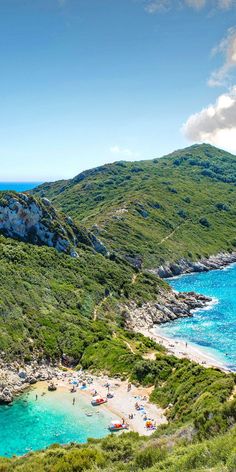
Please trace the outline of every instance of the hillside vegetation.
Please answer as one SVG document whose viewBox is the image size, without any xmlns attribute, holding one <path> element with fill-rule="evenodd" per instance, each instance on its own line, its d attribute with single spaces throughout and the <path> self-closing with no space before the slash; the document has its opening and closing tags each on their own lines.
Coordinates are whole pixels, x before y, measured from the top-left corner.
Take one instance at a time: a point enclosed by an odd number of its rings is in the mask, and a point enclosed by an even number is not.
<svg viewBox="0 0 236 472">
<path fill-rule="evenodd" d="M 207 145 L 189 147 L 160 159 L 135 163 L 120 162 L 84 172 L 71 180 L 42 185 L 34 191 L 39 206 L 41 197 L 47 197 L 66 214 L 56 213 L 58 224 L 55 228 L 60 230 L 63 221 L 70 241 L 72 223 L 67 215 L 74 218 L 72 238 L 79 233 L 77 257 L 73 257 L 46 245 L 37 245 L 38 240 L 24 238 L 24 242 L 0 235 L 0 342 L 1 362 L 6 364 L 16 359 L 22 365 L 32 360 L 45 358 L 51 362 L 65 361 L 77 368 L 89 369 L 94 372 L 105 372 L 145 386 L 153 386 L 151 400 L 163 408 L 169 423 L 161 427 L 148 439 L 131 432 L 120 436 L 109 436 L 101 440 L 91 440 L 85 445 L 52 446 L 44 451 L 31 453 L 22 458 L 0 459 L 0 472 L 96 472 L 138 472 L 144 470 L 148 472 L 176 472 L 189 471 L 234 472 L 236 468 L 236 421 L 235 374 L 201 366 L 186 359 L 178 359 L 168 354 L 164 348 L 148 338 L 125 329 L 124 307 L 132 301 L 139 307 L 148 302 L 157 302 L 164 295 L 168 301 L 170 287 L 165 282 L 148 272 L 134 267 L 150 268 L 183 257 L 194 260 L 223 250 L 231 251 L 236 247 L 235 232 L 236 199 L 235 194 L 236 172 L 236 157 Z M 100 238 L 111 253 L 104 255 L 95 252 L 91 231 Z M 7 204 L 3 197 L 2 208 Z"/>
<path fill-rule="evenodd" d="M 62 209 L 77 221 L 85 225 L 98 235 L 109 249 L 125 257 L 131 262 L 139 267 L 154 268 L 168 261 L 175 261 L 182 257 L 193 260 L 223 251 L 232 251 L 236 246 L 235 232 L 236 226 L 236 157 L 226 152 L 205 144 L 192 146 L 159 159 L 136 162 L 118 162 L 83 172 L 73 179 L 43 184 L 34 190 L 34 194 L 48 197 L 57 207 Z"/>
<path fill-rule="evenodd" d="M 132 283 L 134 269 L 122 260 L 112 261 L 96 253 L 87 247 L 80 247 L 79 258 L 73 258 L 46 246 L 40 247 L 1 236 L 0 241 L 0 265 L 1 269 L 0 288 L 0 351 L 4 351 L 8 357 L 20 356 L 27 359 L 35 355 L 47 356 L 52 359 L 60 359 L 63 352 L 73 358 L 75 363 L 79 361 L 86 347 L 101 339 L 110 339 L 115 328 L 122 324 L 121 310 L 122 303 L 133 299 L 138 303 L 158 299 L 158 294 L 161 288 L 169 291 L 168 285 L 156 277 L 148 274 L 140 274 L 136 283 Z"/>
</svg>

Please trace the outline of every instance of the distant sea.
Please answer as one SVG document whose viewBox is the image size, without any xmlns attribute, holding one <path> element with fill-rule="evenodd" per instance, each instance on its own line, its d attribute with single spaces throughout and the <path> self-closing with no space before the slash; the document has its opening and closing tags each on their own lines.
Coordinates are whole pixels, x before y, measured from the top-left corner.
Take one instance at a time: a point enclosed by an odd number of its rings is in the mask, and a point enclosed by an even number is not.
<svg viewBox="0 0 236 472">
<path fill-rule="evenodd" d="M 214 298 L 217 301 L 204 310 L 198 310 L 194 312 L 193 317 L 179 319 L 175 321 L 167 323 L 158 327 L 158 334 L 171 338 L 183 340 L 198 346 L 211 356 L 215 358 L 231 370 L 236 371 L 236 263 L 222 270 L 218 270 L 181 276 L 168 280 L 173 289 L 180 291 L 194 291 Z"/>
<path fill-rule="evenodd" d="M 30 190 L 41 184 L 41 182 L 0 182 L 0 191 L 15 190 L 13 191 L 21 192 L 25 191 Z"/>
</svg>

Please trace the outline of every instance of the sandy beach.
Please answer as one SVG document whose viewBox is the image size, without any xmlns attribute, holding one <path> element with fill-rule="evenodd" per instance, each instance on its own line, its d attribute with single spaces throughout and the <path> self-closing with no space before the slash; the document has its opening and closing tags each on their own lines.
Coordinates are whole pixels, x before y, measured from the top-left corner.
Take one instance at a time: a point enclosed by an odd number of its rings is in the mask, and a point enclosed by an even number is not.
<svg viewBox="0 0 236 472">
<path fill-rule="evenodd" d="M 229 371 L 225 366 L 225 365 L 209 354 L 204 352 L 204 350 L 190 343 L 185 341 L 172 339 L 164 336 L 158 332 L 158 327 L 149 330 L 143 330 L 142 334 L 150 338 L 165 347 L 169 353 L 179 358 L 187 358 L 192 361 L 196 362 L 206 367 L 216 367 L 222 370 L 227 372 Z"/>
<path fill-rule="evenodd" d="M 146 428 L 146 421 L 150 419 L 157 429 L 159 425 L 168 423 L 164 414 L 164 410 L 149 402 L 149 398 L 152 388 L 136 387 L 133 384 L 128 392 L 128 381 L 122 381 L 118 379 L 113 379 L 107 376 L 96 376 L 85 373 L 81 374 L 74 371 L 61 372 L 59 377 L 53 379 L 53 383 L 56 385 L 58 390 L 65 393 L 69 391 L 75 382 L 80 381 L 75 388 L 75 392 L 71 393 L 71 401 L 75 400 L 75 405 L 82 398 L 88 402 L 89 411 L 91 411 L 91 401 L 95 392 L 105 399 L 108 391 L 106 385 L 109 384 L 109 391 L 114 394 L 113 398 L 109 398 L 107 403 L 93 407 L 94 415 L 101 409 L 105 409 L 112 413 L 112 419 L 119 419 L 129 425 L 128 430 L 137 432 L 142 435 L 151 435 L 155 429 L 150 430 Z M 40 393 L 47 392 L 49 382 L 42 382 L 36 385 L 36 391 Z M 81 379 L 86 378 L 86 388 L 81 388 Z M 135 406 L 137 402 L 141 410 L 137 410 Z M 50 392 L 51 396 L 55 392 Z M 131 420 L 130 415 L 133 416 Z"/>
</svg>

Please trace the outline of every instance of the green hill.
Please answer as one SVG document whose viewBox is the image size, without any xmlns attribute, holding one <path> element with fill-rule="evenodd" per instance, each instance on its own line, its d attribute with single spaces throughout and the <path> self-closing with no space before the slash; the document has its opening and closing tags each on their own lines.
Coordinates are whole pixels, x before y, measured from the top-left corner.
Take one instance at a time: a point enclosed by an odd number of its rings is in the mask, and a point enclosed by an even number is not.
<svg viewBox="0 0 236 472">
<path fill-rule="evenodd" d="M 170 424 L 160 427 L 150 438 L 143 438 L 132 432 L 116 437 L 110 436 L 101 440 L 90 440 L 86 445 L 52 446 L 44 451 L 32 453 L 22 458 L 0 459 L 0 472 L 22 471 L 53 472 L 75 471 L 134 472 L 170 472 L 189 471 L 234 472 L 236 468 L 235 441 L 236 408 L 235 391 L 235 375 L 204 367 L 184 359 L 177 359 L 148 338 L 125 329 L 124 307 L 134 301 L 137 308 L 148 302 L 168 301 L 171 289 L 165 282 L 143 269 L 158 266 L 167 260 L 174 261 L 183 256 L 192 260 L 224 250 L 232 251 L 235 247 L 236 179 L 236 157 L 207 145 L 190 147 L 159 159 L 133 163 L 119 162 L 84 172 L 71 180 L 42 185 L 33 191 L 35 197 L 1 194 L 0 205 L 1 216 L 0 257 L 0 348 L 2 365 L 17 359 L 23 364 L 35 359 L 45 358 L 56 363 L 66 356 L 73 365 L 127 378 L 136 383 L 153 387 L 151 399 L 164 409 Z M 40 215 L 36 222 L 32 217 L 32 204 Z M 59 210 L 55 211 L 52 205 L 39 197 L 48 197 Z M 65 237 L 67 250 L 61 250 L 61 241 Z M 108 247 L 109 252 L 97 252 L 98 247 Z M 9 207 L 12 218 L 10 228 L 8 214 Z M 30 209 L 30 213 L 25 212 L 25 201 Z M 143 267 L 138 272 L 134 265 Z M 105 246 L 99 246 L 100 238 Z M 52 240 L 47 236 L 52 231 Z"/>
<path fill-rule="evenodd" d="M 158 159 L 136 162 L 117 162 L 83 172 L 73 179 L 43 184 L 34 190 L 34 195 L 45 196 L 51 200 L 53 204 L 93 231 L 105 244 L 109 249 L 121 255 L 138 266 L 142 265 L 147 268 L 154 268 L 167 261 L 175 261 L 182 257 L 195 261 L 200 257 L 215 254 L 222 250 L 231 251 L 236 247 L 235 233 L 236 225 L 236 156 L 211 146 L 203 144 L 189 147 Z"/>
</svg>

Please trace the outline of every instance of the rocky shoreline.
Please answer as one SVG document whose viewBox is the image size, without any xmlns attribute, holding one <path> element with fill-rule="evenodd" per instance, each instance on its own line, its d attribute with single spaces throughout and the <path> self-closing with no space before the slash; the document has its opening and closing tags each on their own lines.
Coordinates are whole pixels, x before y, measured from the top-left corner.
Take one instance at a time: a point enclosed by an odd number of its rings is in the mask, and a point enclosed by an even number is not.
<svg viewBox="0 0 236 472">
<path fill-rule="evenodd" d="M 12 363 L 6 363 L 2 360 L 0 360 L 0 404 L 9 404 L 13 401 L 14 397 L 20 394 L 29 387 L 37 382 L 42 381 L 47 381 L 59 376 L 60 375 L 60 371 L 57 367 L 53 367 L 46 364 L 39 364 L 35 361 L 29 364 L 25 365 L 20 364 L 16 361 Z"/>
<path fill-rule="evenodd" d="M 212 270 L 222 269 L 228 265 L 236 262 L 236 252 L 231 253 L 220 253 L 216 255 L 211 256 L 208 258 L 202 258 L 198 261 L 194 262 L 183 258 L 177 261 L 172 263 L 168 263 L 159 267 L 155 269 L 149 271 L 162 278 L 169 278 L 180 275 L 184 274 L 200 272 L 206 272 Z"/>
<path fill-rule="evenodd" d="M 150 330 L 155 324 L 159 324 L 174 320 L 181 317 L 187 317 L 192 316 L 192 310 L 204 307 L 213 300 L 209 297 L 199 295 L 193 292 L 185 293 L 177 293 L 171 290 L 168 293 L 168 301 L 164 291 L 160 294 L 158 302 L 144 304 L 140 307 L 134 302 L 122 307 L 122 311 L 124 315 L 126 327 L 136 332 L 146 330 Z M 10 404 L 16 396 L 20 395 L 25 390 L 37 382 L 44 381 L 49 381 L 56 378 L 60 378 L 62 373 L 58 366 L 50 366 L 46 361 L 39 363 L 35 360 L 30 363 L 24 364 L 17 361 L 9 363 L 4 360 L 4 352 L 0 360 L 0 404 Z"/>
<path fill-rule="evenodd" d="M 160 297 L 160 301 L 154 303 L 151 302 L 144 304 L 140 307 L 134 302 L 132 302 L 128 305 L 126 305 L 123 314 L 125 322 L 127 328 L 137 332 L 152 329 L 155 325 L 164 323 L 178 319 L 193 316 L 193 310 L 204 308 L 212 302 L 212 298 L 192 292 L 177 293 L 171 290 L 168 294 L 168 301 L 164 292 Z"/>
</svg>

